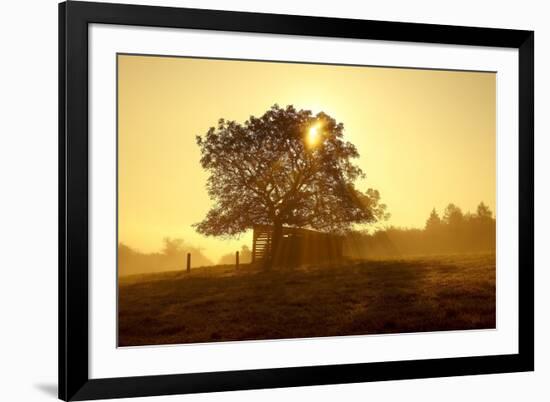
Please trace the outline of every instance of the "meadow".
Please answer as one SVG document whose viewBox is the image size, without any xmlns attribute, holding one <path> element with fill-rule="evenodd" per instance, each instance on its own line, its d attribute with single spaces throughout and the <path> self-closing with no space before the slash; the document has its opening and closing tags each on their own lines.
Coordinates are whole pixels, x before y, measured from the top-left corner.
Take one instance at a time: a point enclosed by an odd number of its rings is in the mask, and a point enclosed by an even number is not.
<svg viewBox="0 0 550 402">
<path fill-rule="evenodd" d="M 130 346 L 293 338 L 496 328 L 495 291 L 495 253 L 416 257 L 387 260 L 348 261 L 337 266 L 313 266 L 290 269 L 281 268 L 266 270 L 246 264 L 237 268 L 233 265 L 218 266 L 192 269 L 189 274 L 184 271 L 125 276 L 119 278 L 119 346 Z"/>
</svg>

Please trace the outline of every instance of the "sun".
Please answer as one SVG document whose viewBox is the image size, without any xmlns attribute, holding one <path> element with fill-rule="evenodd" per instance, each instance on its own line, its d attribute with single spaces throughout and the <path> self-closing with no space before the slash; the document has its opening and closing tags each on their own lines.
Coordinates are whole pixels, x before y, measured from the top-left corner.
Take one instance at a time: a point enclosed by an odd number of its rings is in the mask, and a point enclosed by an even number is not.
<svg viewBox="0 0 550 402">
<path fill-rule="evenodd" d="M 307 138 L 307 142 L 310 147 L 313 147 L 317 145 L 320 139 L 320 135 L 319 130 L 320 128 L 318 123 L 309 128 Z"/>
</svg>

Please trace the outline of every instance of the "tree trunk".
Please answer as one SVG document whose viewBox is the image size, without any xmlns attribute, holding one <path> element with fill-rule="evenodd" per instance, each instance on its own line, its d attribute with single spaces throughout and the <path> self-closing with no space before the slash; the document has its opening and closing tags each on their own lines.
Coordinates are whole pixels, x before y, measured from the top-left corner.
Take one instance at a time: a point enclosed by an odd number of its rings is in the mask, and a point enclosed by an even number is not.
<svg viewBox="0 0 550 402">
<path fill-rule="evenodd" d="M 266 260 L 266 268 L 271 268 L 277 266 L 281 259 L 281 248 L 283 233 L 283 227 L 281 222 L 274 222 L 273 226 L 273 230 L 271 240 L 271 251 L 269 256 Z"/>
</svg>

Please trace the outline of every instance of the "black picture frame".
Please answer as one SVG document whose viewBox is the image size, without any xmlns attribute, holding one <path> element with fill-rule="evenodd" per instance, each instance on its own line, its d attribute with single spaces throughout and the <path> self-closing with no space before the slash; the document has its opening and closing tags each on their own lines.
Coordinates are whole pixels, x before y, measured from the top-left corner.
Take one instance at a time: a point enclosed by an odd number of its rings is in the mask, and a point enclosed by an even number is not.
<svg viewBox="0 0 550 402">
<path fill-rule="evenodd" d="M 59 398 L 65 400 L 82 400 L 283 387 L 496 373 L 534 371 L 534 32 L 530 31 L 330 18 L 221 11 L 70 1 L 59 4 Z M 88 318 L 89 255 L 88 228 L 88 25 L 92 23 L 179 28 L 363 39 L 514 48 L 519 51 L 519 238 L 519 337 L 518 354 L 318 366 L 116 378 L 89 379 Z"/>
</svg>

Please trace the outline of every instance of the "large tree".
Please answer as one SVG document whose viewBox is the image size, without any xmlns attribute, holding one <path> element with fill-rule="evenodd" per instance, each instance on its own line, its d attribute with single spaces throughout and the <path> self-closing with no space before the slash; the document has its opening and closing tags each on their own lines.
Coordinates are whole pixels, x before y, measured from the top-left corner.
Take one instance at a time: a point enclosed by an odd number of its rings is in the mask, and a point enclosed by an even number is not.
<svg viewBox="0 0 550 402">
<path fill-rule="evenodd" d="M 372 189 L 362 192 L 355 188 L 355 181 L 365 176 L 362 170 L 351 161 L 359 156 L 356 146 L 343 140 L 344 126 L 323 112 L 314 115 L 308 110 L 298 110 L 291 106 L 284 108 L 275 105 L 260 117 L 251 116 L 244 124 L 222 119 L 203 136 L 197 136 L 197 142 L 201 152 L 201 166 L 210 173 L 207 183 L 208 194 L 215 203 L 203 221 L 195 225 L 197 231 L 205 235 L 222 236 L 235 236 L 257 225 L 273 225 L 272 251 L 276 255 L 282 235 L 282 226 L 303 227 L 326 232 L 341 233 L 350 229 L 353 224 L 374 222 L 385 216 L 385 206 L 381 204 L 379 192 Z"/>
</svg>

